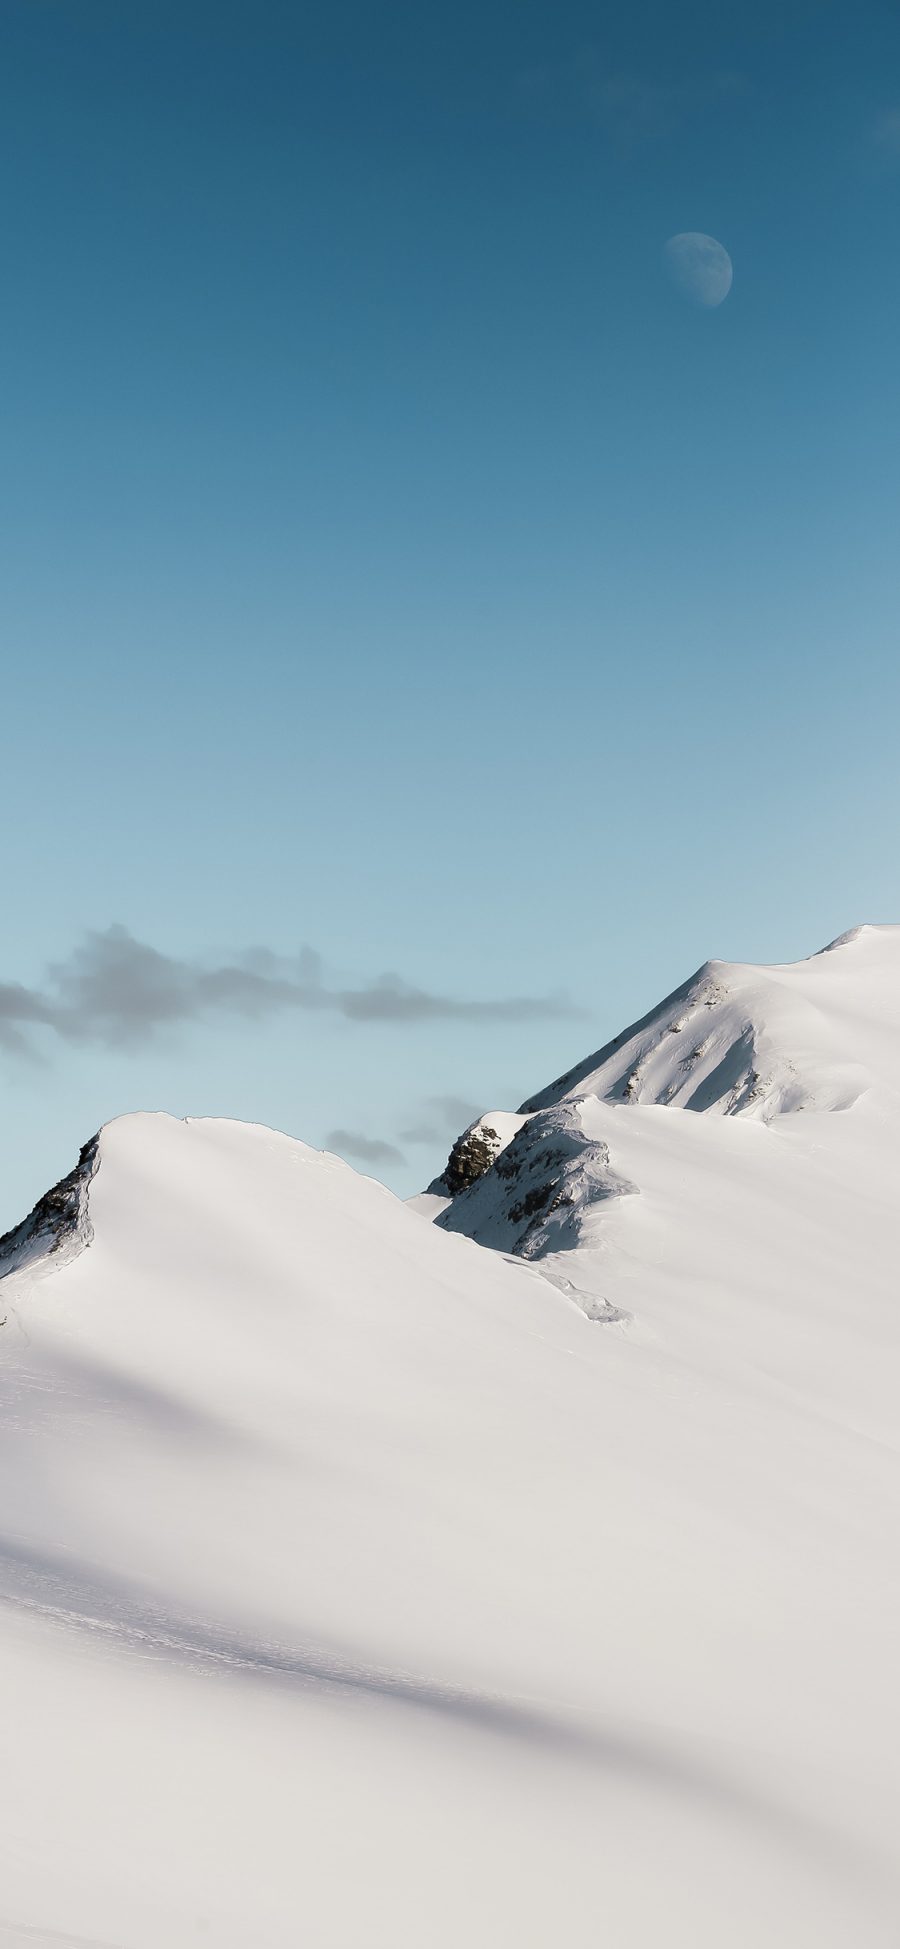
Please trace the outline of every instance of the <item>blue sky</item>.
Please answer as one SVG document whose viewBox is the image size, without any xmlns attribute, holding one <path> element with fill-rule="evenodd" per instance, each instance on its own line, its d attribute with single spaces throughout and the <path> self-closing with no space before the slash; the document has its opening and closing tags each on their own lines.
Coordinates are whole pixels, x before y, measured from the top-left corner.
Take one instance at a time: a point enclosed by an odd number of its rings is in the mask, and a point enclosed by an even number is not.
<svg viewBox="0 0 900 1949">
<path fill-rule="evenodd" d="M 102 1119 L 136 1106 L 262 1119 L 319 1143 L 338 1130 L 403 1154 L 373 1162 L 399 1189 L 413 1189 L 439 1164 L 461 1107 L 515 1102 L 640 1013 L 704 958 L 792 959 L 863 919 L 897 918 L 897 522 L 900 475 L 900 15 L 888 4 L 573 4 L 296 5 L 12 0 L 6 11 L 0 135 L 4 213 L 0 499 L 5 957 L 0 977 L 46 1020 L 10 1028 L 0 1222 L 13 1223 Z M 689 305 L 664 274 L 665 239 L 688 229 L 720 238 L 735 265 L 732 293 L 715 311 Z M 208 979 L 266 949 L 264 994 Z M 95 939 L 115 924 L 163 959 L 156 963 Z M 387 970 L 397 1006 L 358 1001 Z"/>
</svg>

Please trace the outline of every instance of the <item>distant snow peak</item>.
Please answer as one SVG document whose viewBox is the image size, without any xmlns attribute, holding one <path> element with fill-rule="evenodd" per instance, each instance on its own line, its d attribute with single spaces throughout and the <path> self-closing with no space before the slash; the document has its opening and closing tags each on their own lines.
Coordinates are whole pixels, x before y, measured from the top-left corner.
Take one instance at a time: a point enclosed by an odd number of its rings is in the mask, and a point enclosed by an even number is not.
<svg viewBox="0 0 900 1949">
<path fill-rule="evenodd" d="M 578 1238 L 587 1209 L 631 1185 L 616 1178 L 605 1146 L 591 1130 L 590 1106 L 670 1108 L 708 1115 L 751 1118 L 767 1124 L 788 1114 L 845 1111 L 873 1088 L 900 1091 L 900 926 L 855 928 L 804 962 L 767 966 L 708 961 L 644 1017 L 523 1103 L 517 1116 L 491 1111 L 458 1140 L 443 1178 L 432 1187 L 453 1200 L 435 1222 L 521 1256 L 538 1257 Z"/>
<path fill-rule="evenodd" d="M 613 1103 L 669 1105 L 705 1113 L 750 1114 L 768 1122 L 777 1115 L 807 1109 L 848 1109 L 866 1087 L 869 1080 L 845 1040 L 843 996 L 818 992 L 823 982 L 811 973 L 819 955 L 806 962 L 771 968 L 709 962 L 643 1019 L 521 1106 L 526 1114 L 581 1094 Z"/>
</svg>

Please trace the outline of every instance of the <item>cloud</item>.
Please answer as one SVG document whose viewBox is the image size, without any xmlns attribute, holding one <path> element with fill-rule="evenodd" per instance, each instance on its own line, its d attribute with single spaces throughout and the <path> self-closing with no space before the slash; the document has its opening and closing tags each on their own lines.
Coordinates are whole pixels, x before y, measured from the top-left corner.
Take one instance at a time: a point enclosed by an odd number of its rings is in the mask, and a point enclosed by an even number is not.
<svg viewBox="0 0 900 1949">
<path fill-rule="evenodd" d="M 26 1030 L 33 1025 L 52 1024 L 52 1012 L 49 1005 L 40 994 L 16 984 L 0 983 L 0 1045 L 20 1055 L 33 1055 L 34 1051 Z"/>
<path fill-rule="evenodd" d="M 439 1095 L 424 1099 L 423 1106 L 424 1115 L 416 1122 L 400 1132 L 401 1141 L 410 1144 L 434 1144 L 445 1140 L 448 1135 L 455 1137 L 479 1117 L 482 1112 L 479 1106 L 454 1095 Z"/>
<path fill-rule="evenodd" d="M 482 1113 L 478 1106 L 454 1094 L 429 1096 L 422 1100 L 423 1119 L 399 1132 L 400 1143 L 412 1145 L 446 1144 L 448 1137 L 455 1137 Z M 390 1142 L 338 1127 L 327 1135 L 326 1142 L 328 1148 L 374 1165 L 406 1162 L 403 1152 Z"/>
<path fill-rule="evenodd" d="M 228 1014 L 255 1020 L 290 1011 L 328 1012 L 354 1022 L 404 1025 L 435 1021 L 525 1022 L 573 1013 L 561 997 L 462 998 L 425 990 L 391 972 L 352 987 L 327 980 L 320 957 L 308 948 L 292 960 L 262 948 L 249 949 L 231 960 L 212 965 L 179 959 L 135 938 L 122 926 L 89 933 L 66 960 L 51 965 L 44 987 L 31 989 L 18 984 L 0 984 L 0 1044 L 20 1054 L 35 1053 L 34 1031 L 43 1027 L 65 1040 L 132 1048 L 145 1045 L 161 1029 Z"/>
<path fill-rule="evenodd" d="M 337 1128 L 328 1133 L 325 1141 L 327 1148 L 340 1154 L 352 1156 L 371 1164 L 402 1164 L 406 1161 L 402 1152 L 390 1142 L 376 1138 L 370 1138 L 363 1134 L 342 1128 Z"/>
</svg>

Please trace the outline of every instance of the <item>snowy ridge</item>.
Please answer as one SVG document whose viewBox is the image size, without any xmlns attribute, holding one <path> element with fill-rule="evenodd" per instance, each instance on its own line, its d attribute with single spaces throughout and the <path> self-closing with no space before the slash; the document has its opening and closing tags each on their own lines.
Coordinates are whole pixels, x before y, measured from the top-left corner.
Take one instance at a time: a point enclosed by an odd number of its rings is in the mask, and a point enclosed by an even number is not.
<svg viewBox="0 0 900 1949">
<path fill-rule="evenodd" d="M 858 1056 L 846 1019 L 846 987 L 849 980 L 883 1032 L 883 1056 L 896 1079 L 900 1074 L 895 998 L 900 989 L 900 927 L 855 929 L 804 962 L 762 968 L 710 960 L 638 1023 L 521 1105 L 525 1115 L 575 1095 L 591 1095 L 611 1102 L 669 1104 L 702 1112 L 753 1115 L 764 1119 L 801 1110 L 849 1108 L 873 1079 Z"/>
<path fill-rule="evenodd" d="M 767 968 L 709 961 L 646 1016 L 523 1103 L 514 1124 L 515 1145 L 501 1146 L 476 1186 L 465 1189 L 434 1217 L 438 1224 L 526 1256 L 538 1256 L 578 1244 L 603 1179 L 589 1170 L 582 1181 L 569 1167 L 563 1184 L 548 1152 L 548 1168 L 536 1179 L 533 1171 L 545 1151 L 543 1123 L 529 1138 L 529 1121 L 568 1109 L 567 1138 L 589 1156 L 598 1139 L 587 1132 L 592 1103 L 630 1109 L 651 1106 L 771 1122 L 791 1114 L 850 1110 L 869 1090 L 900 1092 L 900 927 L 864 927 L 853 930 L 805 961 Z M 544 1226 L 536 1216 L 531 1229 L 511 1225 L 507 1157 L 521 1170 L 526 1159 L 532 1213 L 565 1211 L 565 1221 Z M 616 1196 L 616 1160 L 607 1147 L 603 1165 L 610 1172 L 601 1196 Z M 609 1140 L 615 1149 L 615 1124 Z"/>
<path fill-rule="evenodd" d="M 297 1949 L 459 1949 L 688 1945 L 693 1949 L 897 1949 L 900 1708 L 897 1691 L 900 1339 L 897 1288 L 900 997 L 896 930 L 867 930 L 796 970 L 728 971 L 706 1017 L 801 1079 L 804 1110 L 706 1107 L 562 1088 L 557 1103 L 492 1123 L 486 1162 L 436 1226 L 335 1158 L 259 1126 L 151 1115 L 120 1118 L 15 1235 L 0 1311 L 0 1666 L 4 1685 L 4 1765 L 0 1779 L 0 1940 L 127 1949 Z M 651 1077 L 680 1037 L 657 1010 L 640 1032 Z M 853 1068 L 860 1092 L 840 1115 L 832 1064 Z M 616 1084 L 627 1038 L 587 1071 Z M 689 982 L 677 1008 L 708 1007 Z"/>
</svg>

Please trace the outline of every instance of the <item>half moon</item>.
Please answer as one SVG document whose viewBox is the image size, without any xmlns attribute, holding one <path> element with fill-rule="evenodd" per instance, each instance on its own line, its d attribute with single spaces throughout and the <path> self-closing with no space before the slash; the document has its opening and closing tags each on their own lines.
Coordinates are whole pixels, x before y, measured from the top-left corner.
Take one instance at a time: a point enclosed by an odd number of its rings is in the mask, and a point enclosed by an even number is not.
<svg viewBox="0 0 900 1949">
<path fill-rule="evenodd" d="M 715 238 L 704 233 L 688 232 L 674 235 L 665 243 L 663 255 L 667 270 L 676 287 L 690 302 L 708 308 L 719 307 L 728 295 L 733 281 L 733 268 L 729 254 Z"/>
</svg>

